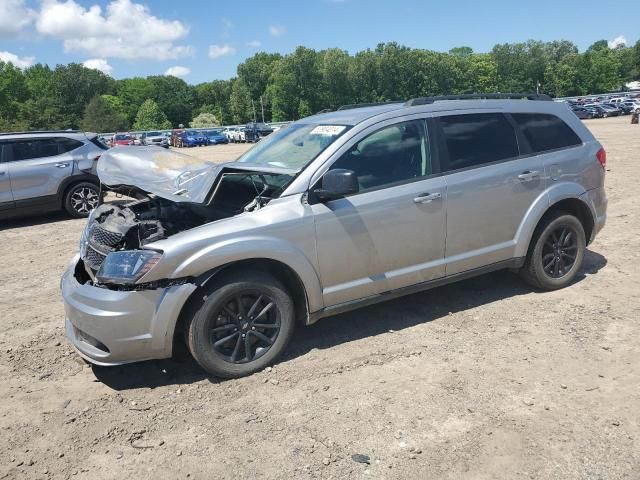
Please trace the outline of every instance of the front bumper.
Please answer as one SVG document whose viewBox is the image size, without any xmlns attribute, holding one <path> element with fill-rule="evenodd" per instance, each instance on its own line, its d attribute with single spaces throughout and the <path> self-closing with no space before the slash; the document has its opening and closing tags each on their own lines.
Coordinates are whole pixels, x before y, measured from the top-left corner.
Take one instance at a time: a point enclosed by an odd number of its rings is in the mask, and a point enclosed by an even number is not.
<svg viewBox="0 0 640 480">
<path fill-rule="evenodd" d="M 67 336 L 80 355 L 91 362 L 100 365 L 114 365 L 152 359 L 167 358 L 172 355 L 173 336 L 179 313 L 196 286 L 192 284 L 186 284 L 160 289 L 137 291 L 117 291 L 81 284 L 76 280 L 74 273 L 78 260 L 77 255 L 61 279 L 61 290 L 65 308 L 65 326 Z"/>
</svg>

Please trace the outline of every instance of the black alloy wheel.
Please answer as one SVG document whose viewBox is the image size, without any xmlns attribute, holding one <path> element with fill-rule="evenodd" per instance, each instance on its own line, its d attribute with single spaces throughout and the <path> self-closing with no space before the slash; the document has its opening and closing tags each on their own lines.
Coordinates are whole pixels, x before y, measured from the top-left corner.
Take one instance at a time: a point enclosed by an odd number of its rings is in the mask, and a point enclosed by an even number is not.
<svg viewBox="0 0 640 480">
<path fill-rule="evenodd" d="M 567 212 L 561 211 L 551 211 L 540 222 L 535 231 L 523 266 L 520 270 L 520 274 L 525 281 L 534 287 L 541 290 L 556 290 L 570 285 L 575 278 L 582 264 L 586 248 L 586 237 L 584 227 L 577 217 Z"/>
<path fill-rule="evenodd" d="M 210 374 L 223 378 L 236 378 L 256 372 L 271 364 L 280 356 L 287 346 L 292 336 L 295 324 L 294 303 L 288 291 L 280 281 L 266 271 L 255 271 L 239 270 L 220 274 L 208 284 L 198 302 L 191 305 L 190 319 L 185 330 L 185 338 L 190 352 L 199 365 Z"/>
<path fill-rule="evenodd" d="M 560 278 L 567 274 L 572 268 L 576 260 L 578 247 L 577 238 L 577 233 L 569 226 L 562 226 L 549 232 L 542 249 L 542 257 L 543 269 L 546 274 L 552 278 Z"/>
<path fill-rule="evenodd" d="M 281 322 L 274 301 L 269 295 L 256 291 L 245 291 L 233 295 L 225 301 L 214 315 L 210 331 L 210 342 L 213 350 L 227 362 L 238 364 L 250 362 L 259 358 L 267 352 L 273 345 L 280 331 Z"/>
</svg>

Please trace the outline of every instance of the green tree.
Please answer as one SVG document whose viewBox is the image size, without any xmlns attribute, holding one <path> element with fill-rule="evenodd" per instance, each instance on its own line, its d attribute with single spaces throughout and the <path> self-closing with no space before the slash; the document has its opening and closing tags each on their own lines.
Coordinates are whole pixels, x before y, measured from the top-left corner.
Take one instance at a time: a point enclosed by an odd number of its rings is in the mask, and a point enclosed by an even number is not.
<svg viewBox="0 0 640 480">
<path fill-rule="evenodd" d="M 198 128 L 215 127 L 220 125 L 218 121 L 214 114 L 206 112 L 202 112 L 193 119 L 190 123 L 190 127 L 194 128 Z"/>
<path fill-rule="evenodd" d="M 29 98 L 29 94 L 25 79 L 23 72 L 12 64 L 0 61 L 0 119 L 5 130 L 12 129 L 12 125 L 16 123 L 17 115 L 21 103 Z"/>
<path fill-rule="evenodd" d="M 133 125 L 133 129 L 138 131 L 145 130 L 168 129 L 173 125 L 171 124 L 167 117 L 154 100 L 148 99 L 143 102 L 138 111 Z"/>
<path fill-rule="evenodd" d="M 240 79 L 236 79 L 233 84 L 230 101 L 232 117 L 234 123 L 244 123 L 253 118 L 253 113 L 251 99 L 249 90 L 244 81 Z"/>
<path fill-rule="evenodd" d="M 152 76 L 147 78 L 153 88 L 149 98 L 154 100 L 173 125 L 183 124 L 187 124 L 192 117 L 192 113 L 194 104 L 194 96 L 193 89 L 182 79 L 172 76 Z"/>
<path fill-rule="evenodd" d="M 153 87 L 152 83 L 148 79 L 140 77 L 135 77 L 117 81 L 115 92 L 115 96 L 119 99 L 123 106 L 126 115 L 129 122 L 133 123 L 136 115 L 143 102 L 147 99 L 152 98 Z"/>
<path fill-rule="evenodd" d="M 58 65 L 53 72 L 51 79 L 54 85 L 56 102 L 61 107 L 61 115 L 68 126 L 74 128 L 78 127 L 83 116 L 85 107 L 94 96 L 113 92 L 116 82 L 110 77 L 95 69 L 90 69 L 75 63 L 66 65 Z"/>
<path fill-rule="evenodd" d="M 122 113 L 118 111 L 102 96 L 95 96 L 87 105 L 81 123 L 82 129 L 86 131 L 99 132 L 113 132 L 127 130 L 129 125 L 126 116 Z"/>
</svg>

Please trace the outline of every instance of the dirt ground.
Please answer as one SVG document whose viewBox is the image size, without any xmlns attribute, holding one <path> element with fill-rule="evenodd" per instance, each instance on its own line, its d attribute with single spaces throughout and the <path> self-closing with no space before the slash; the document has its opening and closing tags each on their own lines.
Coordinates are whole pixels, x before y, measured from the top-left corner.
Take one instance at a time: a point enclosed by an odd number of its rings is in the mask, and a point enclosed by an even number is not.
<svg viewBox="0 0 640 480">
<path fill-rule="evenodd" d="M 0 478 L 109 479 L 113 478 L 276 479 L 284 478 L 475 479 L 640 479 L 640 200 L 638 178 L 640 163 L 640 127 L 626 117 L 586 122 L 608 151 L 609 222 L 588 250 L 580 277 L 572 287 L 552 293 L 534 293 L 508 272 L 497 273 L 320 321 L 312 327 L 298 330 L 286 357 L 275 367 L 241 380 L 221 381 L 206 377 L 188 356 L 112 368 L 91 367 L 79 359 L 65 339 L 58 279 L 77 248 L 84 221 L 57 215 L 0 223 Z M 188 152 L 212 158 L 232 158 L 247 146 L 194 148 Z M 355 454 L 368 455 L 370 464 L 354 461 Z"/>
</svg>

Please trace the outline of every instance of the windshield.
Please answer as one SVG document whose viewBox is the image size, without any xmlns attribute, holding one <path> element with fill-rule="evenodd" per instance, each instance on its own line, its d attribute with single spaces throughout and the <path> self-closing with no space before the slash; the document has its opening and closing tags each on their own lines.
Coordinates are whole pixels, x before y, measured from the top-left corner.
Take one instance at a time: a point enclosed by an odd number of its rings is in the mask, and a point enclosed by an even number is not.
<svg viewBox="0 0 640 480">
<path fill-rule="evenodd" d="M 198 132 L 194 131 L 188 131 L 186 132 L 187 136 L 197 136 L 198 134 Z"/>
<path fill-rule="evenodd" d="M 207 132 L 206 133 L 206 134 L 211 136 L 212 135 L 220 135 L 221 133 L 221 131 L 219 130 L 212 130 Z"/>
<path fill-rule="evenodd" d="M 280 130 L 268 136 L 245 154 L 237 161 L 254 164 L 260 164 L 301 170 L 313 160 L 347 130 L 349 126 L 341 125 L 297 124 L 291 124 L 288 128 Z"/>
<path fill-rule="evenodd" d="M 148 132 L 147 131 L 146 136 L 161 136 L 161 133 L 157 131 L 153 131 L 152 132 Z"/>
<path fill-rule="evenodd" d="M 115 135 L 115 140 L 129 140 L 132 138 L 128 135 L 120 134 L 116 134 L 118 135 Z"/>
</svg>

